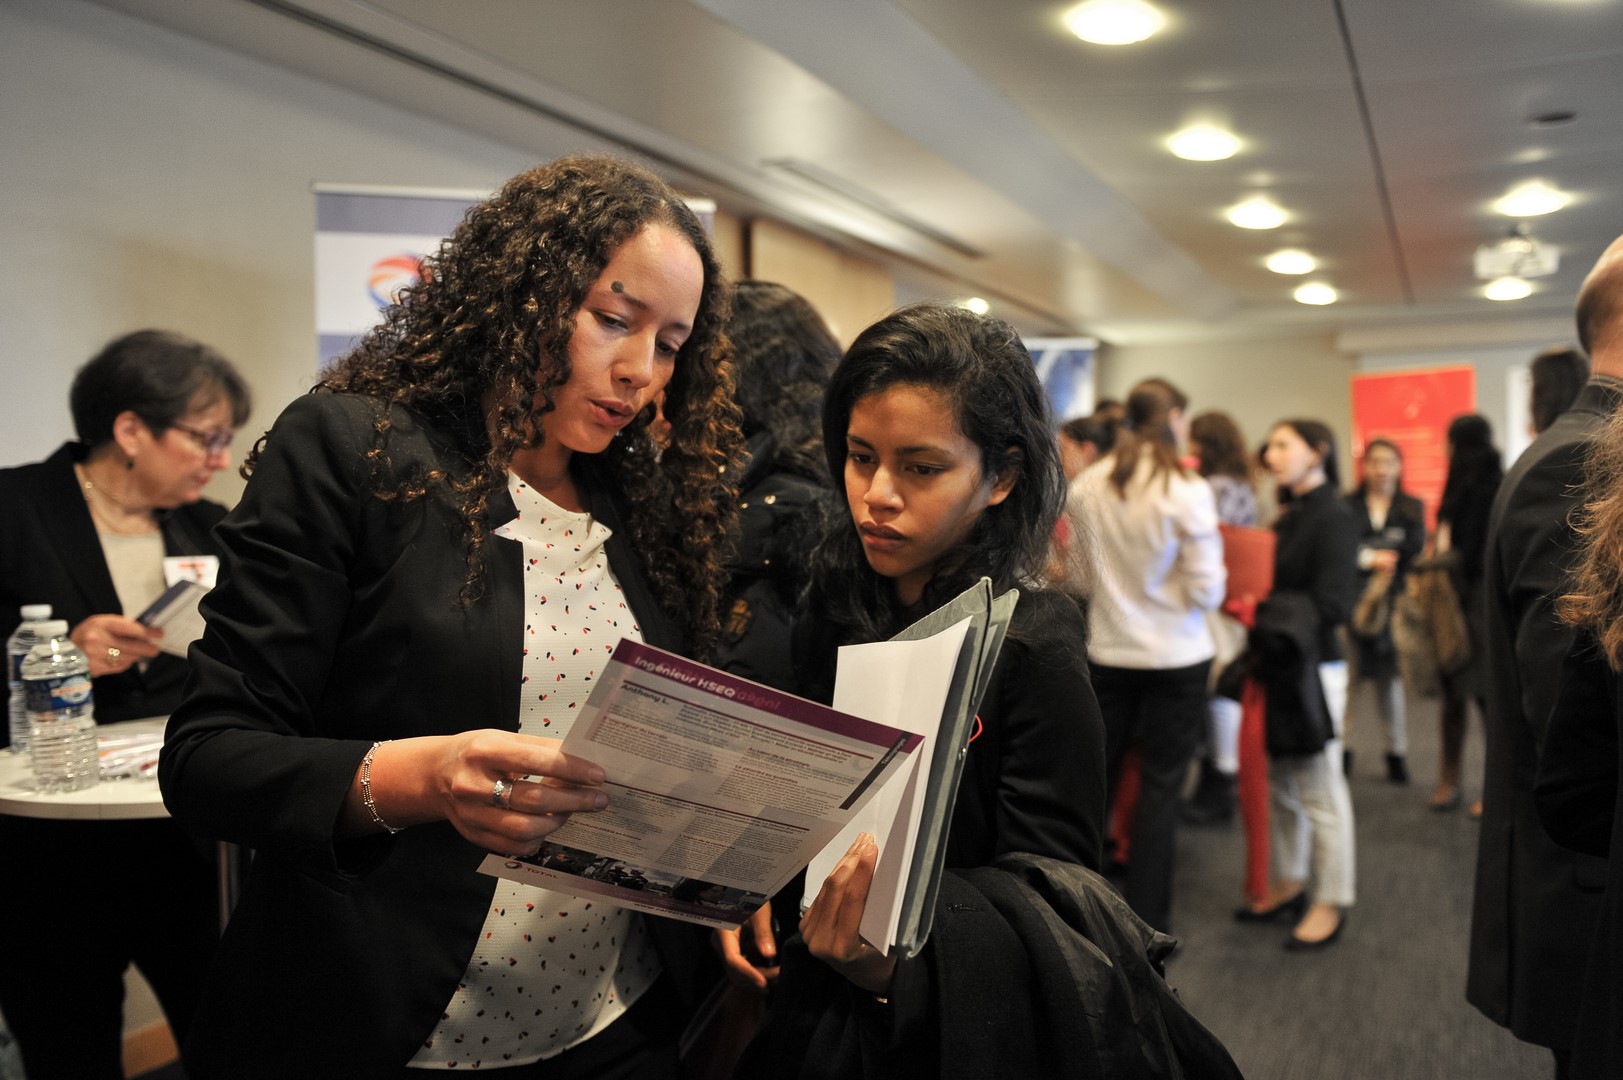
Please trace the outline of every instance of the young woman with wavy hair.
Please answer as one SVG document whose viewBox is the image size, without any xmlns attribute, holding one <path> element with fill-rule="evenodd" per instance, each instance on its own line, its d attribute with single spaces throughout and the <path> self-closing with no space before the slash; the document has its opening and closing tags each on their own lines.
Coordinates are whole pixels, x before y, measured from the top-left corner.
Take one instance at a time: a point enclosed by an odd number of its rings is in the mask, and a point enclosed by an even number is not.
<svg viewBox="0 0 1623 1080">
<path fill-rule="evenodd" d="M 715 636 L 722 542 L 732 510 L 721 477 L 735 474 L 740 444 L 725 334 L 729 295 L 705 234 L 691 211 L 651 172 L 611 157 L 576 157 L 532 169 L 472 209 L 377 329 L 280 418 L 252 453 L 243 501 L 218 530 L 223 566 L 186 699 L 172 717 L 160 772 L 167 804 L 182 825 L 256 850 L 252 872 L 219 953 L 209 994 L 184 1052 L 191 1075 L 399 1077 L 452 1068 L 497 1069 L 516 1077 L 675 1076 L 675 1035 L 703 941 L 681 925 L 478 874 L 484 855 L 532 851 L 571 814 L 606 806 L 601 768 L 561 754 L 558 744 L 620 637 L 701 655 Z M 672 426 L 668 448 L 657 457 L 646 427 L 661 389 Z"/>
</svg>

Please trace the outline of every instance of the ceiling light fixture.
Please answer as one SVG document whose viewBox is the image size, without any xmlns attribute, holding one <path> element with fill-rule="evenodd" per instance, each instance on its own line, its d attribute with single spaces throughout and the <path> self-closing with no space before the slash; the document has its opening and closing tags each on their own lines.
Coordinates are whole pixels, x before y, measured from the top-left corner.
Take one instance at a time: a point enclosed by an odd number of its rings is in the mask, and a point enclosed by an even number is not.
<svg viewBox="0 0 1623 1080">
<path fill-rule="evenodd" d="M 1165 18 L 1158 10 L 1142 0 L 1087 0 L 1066 13 L 1064 17 L 1065 26 L 1078 38 L 1091 43 L 1107 45 L 1132 44 L 1146 39 L 1164 27 Z"/>
<path fill-rule="evenodd" d="M 1166 145 L 1173 154 L 1182 159 L 1196 161 L 1215 161 L 1230 158 L 1240 149 L 1241 142 L 1233 133 L 1209 123 L 1199 123 L 1180 130 L 1168 138 Z"/>
<path fill-rule="evenodd" d="M 1498 301 L 1508 301 L 1521 299 L 1530 295 L 1533 291 L 1532 286 L 1527 280 L 1519 277 L 1507 276 L 1489 282 L 1484 288 L 1483 294 L 1488 299 Z"/>
<path fill-rule="evenodd" d="M 1317 268 L 1317 261 L 1307 252 L 1294 249 L 1281 249 L 1268 256 L 1265 262 L 1267 269 L 1280 275 L 1300 275 L 1309 273 Z"/>
<path fill-rule="evenodd" d="M 1286 212 L 1265 195 L 1254 195 L 1229 208 L 1224 212 L 1228 220 L 1237 227 L 1260 230 L 1277 228 L 1287 220 Z"/>
<path fill-rule="evenodd" d="M 1508 217 L 1520 218 L 1545 215 L 1563 209 L 1570 201 L 1570 196 L 1542 181 L 1531 181 L 1515 187 L 1493 204 L 1496 211 Z"/>
<path fill-rule="evenodd" d="M 1316 306 L 1321 306 L 1335 303 L 1339 297 L 1339 293 L 1331 286 L 1322 282 L 1309 282 L 1298 287 L 1293 293 L 1294 299 L 1300 303 Z"/>
<path fill-rule="evenodd" d="M 977 315 L 987 315 L 990 310 L 990 304 L 986 299 L 979 297 L 970 297 L 960 302 L 959 306 Z"/>
</svg>

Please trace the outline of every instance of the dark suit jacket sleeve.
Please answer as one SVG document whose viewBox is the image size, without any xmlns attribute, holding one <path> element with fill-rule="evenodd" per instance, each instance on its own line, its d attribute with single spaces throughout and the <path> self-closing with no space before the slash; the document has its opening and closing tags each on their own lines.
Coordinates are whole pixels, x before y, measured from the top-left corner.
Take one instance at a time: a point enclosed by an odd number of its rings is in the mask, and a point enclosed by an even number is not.
<svg viewBox="0 0 1623 1080">
<path fill-rule="evenodd" d="M 1553 605 L 1563 590 L 1572 556 L 1574 537 L 1564 512 L 1574 505 L 1571 494 L 1582 483 L 1584 443 L 1573 442 L 1553 451 L 1547 460 L 1525 474 L 1499 524 L 1498 551 L 1515 553 L 1514 560 L 1500 569 L 1509 585 L 1505 605 L 1513 620 L 1515 664 L 1522 695 L 1521 714 L 1532 725 L 1535 742 L 1542 743 L 1544 725 L 1555 702 L 1564 659 L 1573 648 L 1574 633 L 1557 618 Z"/>
<path fill-rule="evenodd" d="M 1593 638 L 1581 637 L 1564 664 L 1556 703 L 1550 716 L 1541 753 L 1534 795 L 1540 819 L 1551 838 L 1569 849 L 1602 857 L 1609 856 L 1618 784 L 1618 681 Z"/>
<path fill-rule="evenodd" d="M 348 570 L 355 557 L 358 519 L 363 499 L 370 424 L 361 401 L 324 395 L 297 400 L 275 424 L 242 502 L 217 533 L 222 549 L 221 583 L 202 602 L 209 629 L 190 654 L 193 670 L 185 700 L 172 716 L 159 768 L 166 805 L 177 820 L 198 831 L 336 870 L 333 832 L 354 774 L 369 742 L 318 737 L 317 713 L 348 618 L 352 594 Z M 348 678 L 371 677 L 371 673 L 349 672 Z"/>
</svg>

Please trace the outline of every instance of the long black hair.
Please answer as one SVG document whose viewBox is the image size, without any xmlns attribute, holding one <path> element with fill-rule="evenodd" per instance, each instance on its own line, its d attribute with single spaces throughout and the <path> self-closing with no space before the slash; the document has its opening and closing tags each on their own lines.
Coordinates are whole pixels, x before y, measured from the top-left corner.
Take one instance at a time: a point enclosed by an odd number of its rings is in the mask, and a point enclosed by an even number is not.
<svg viewBox="0 0 1623 1080">
<path fill-rule="evenodd" d="M 815 553 L 810 607 L 834 624 L 841 643 L 883 639 L 985 576 L 999 593 L 1037 575 L 1047 558 L 1049 537 L 1064 501 L 1064 483 L 1049 407 L 1028 352 L 1013 327 L 1003 321 L 940 302 L 923 302 L 900 309 L 864 330 L 843 357 L 830 382 L 823 413 L 823 443 L 831 476 L 844 476 L 849 420 L 858 400 L 900 385 L 930 388 L 949 398 L 959 431 L 979 448 L 984 477 L 1014 472 L 1016 482 L 1003 502 L 986 508 L 949 560 L 939 563 L 918 604 L 904 609 L 892 581 L 876 573 L 868 564 L 849 513 L 840 513 Z"/>
</svg>

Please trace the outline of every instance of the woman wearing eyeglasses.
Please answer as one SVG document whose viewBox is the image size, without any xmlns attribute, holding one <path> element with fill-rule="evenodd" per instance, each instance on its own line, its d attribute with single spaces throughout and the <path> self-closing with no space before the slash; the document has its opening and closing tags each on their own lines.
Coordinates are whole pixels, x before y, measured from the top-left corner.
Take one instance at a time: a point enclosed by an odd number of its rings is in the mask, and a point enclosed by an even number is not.
<svg viewBox="0 0 1623 1080">
<path fill-rule="evenodd" d="M 210 531 L 226 509 L 201 497 L 212 475 L 231 464 L 230 443 L 251 408 L 248 387 L 230 363 L 211 348 L 169 331 L 143 330 L 115 339 L 75 375 L 69 402 L 79 441 L 65 444 L 45 461 L 0 471 L 0 504 L 7 508 L 0 530 L 0 635 L 14 631 L 22 604 L 50 603 L 55 617 L 68 620 L 72 639 L 86 653 L 94 680 L 96 720 L 101 723 L 166 714 L 177 704 L 186 669 L 183 659 L 160 652 L 156 633 L 133 619 L 167 588 L 165 560 L 214 555 Z M 196 575 L 171 561 L 170 573 Z"/>
<path fill-rule="evenodd" d="M 173 333 L 145 329 L 114 340 L 77 373 L 69 401 L 78 437 L 41 462 L 0 470 L 0 637 L 13 633 L 23 604 L 49 603 L 87 657 L 94 680 L 95 720 L 101 723 L 166 714 L 178 704 L 188 664 L 159 650 L 157 636 L 133 619 L 166 589 L 166 571 L 191 576 L 215 554 L 210 532 L 226 508 L 201 498 L 205 483 L 230 462 L 230 439 L 250 411 L 248 386 L 229 362 L 209 347 Z M 133 962 L 147 976 L 178 1037 L 196 1008 L 217 929 L 212 865 L 172 820 L 58 821 L 0 815 L 0 840 L 10 884 L 0 892 L 0 925 L 14 928 L 0 972 L 0 1009 L 19 1045 L 30 1077 L 121 1078 L 123 970 Z M 111 886 L 64 904 L 60 890 L 39 884 L 58 876 L 63 856 L 70 851 L 95 852 L 98 876 Z"/>
</svg>

